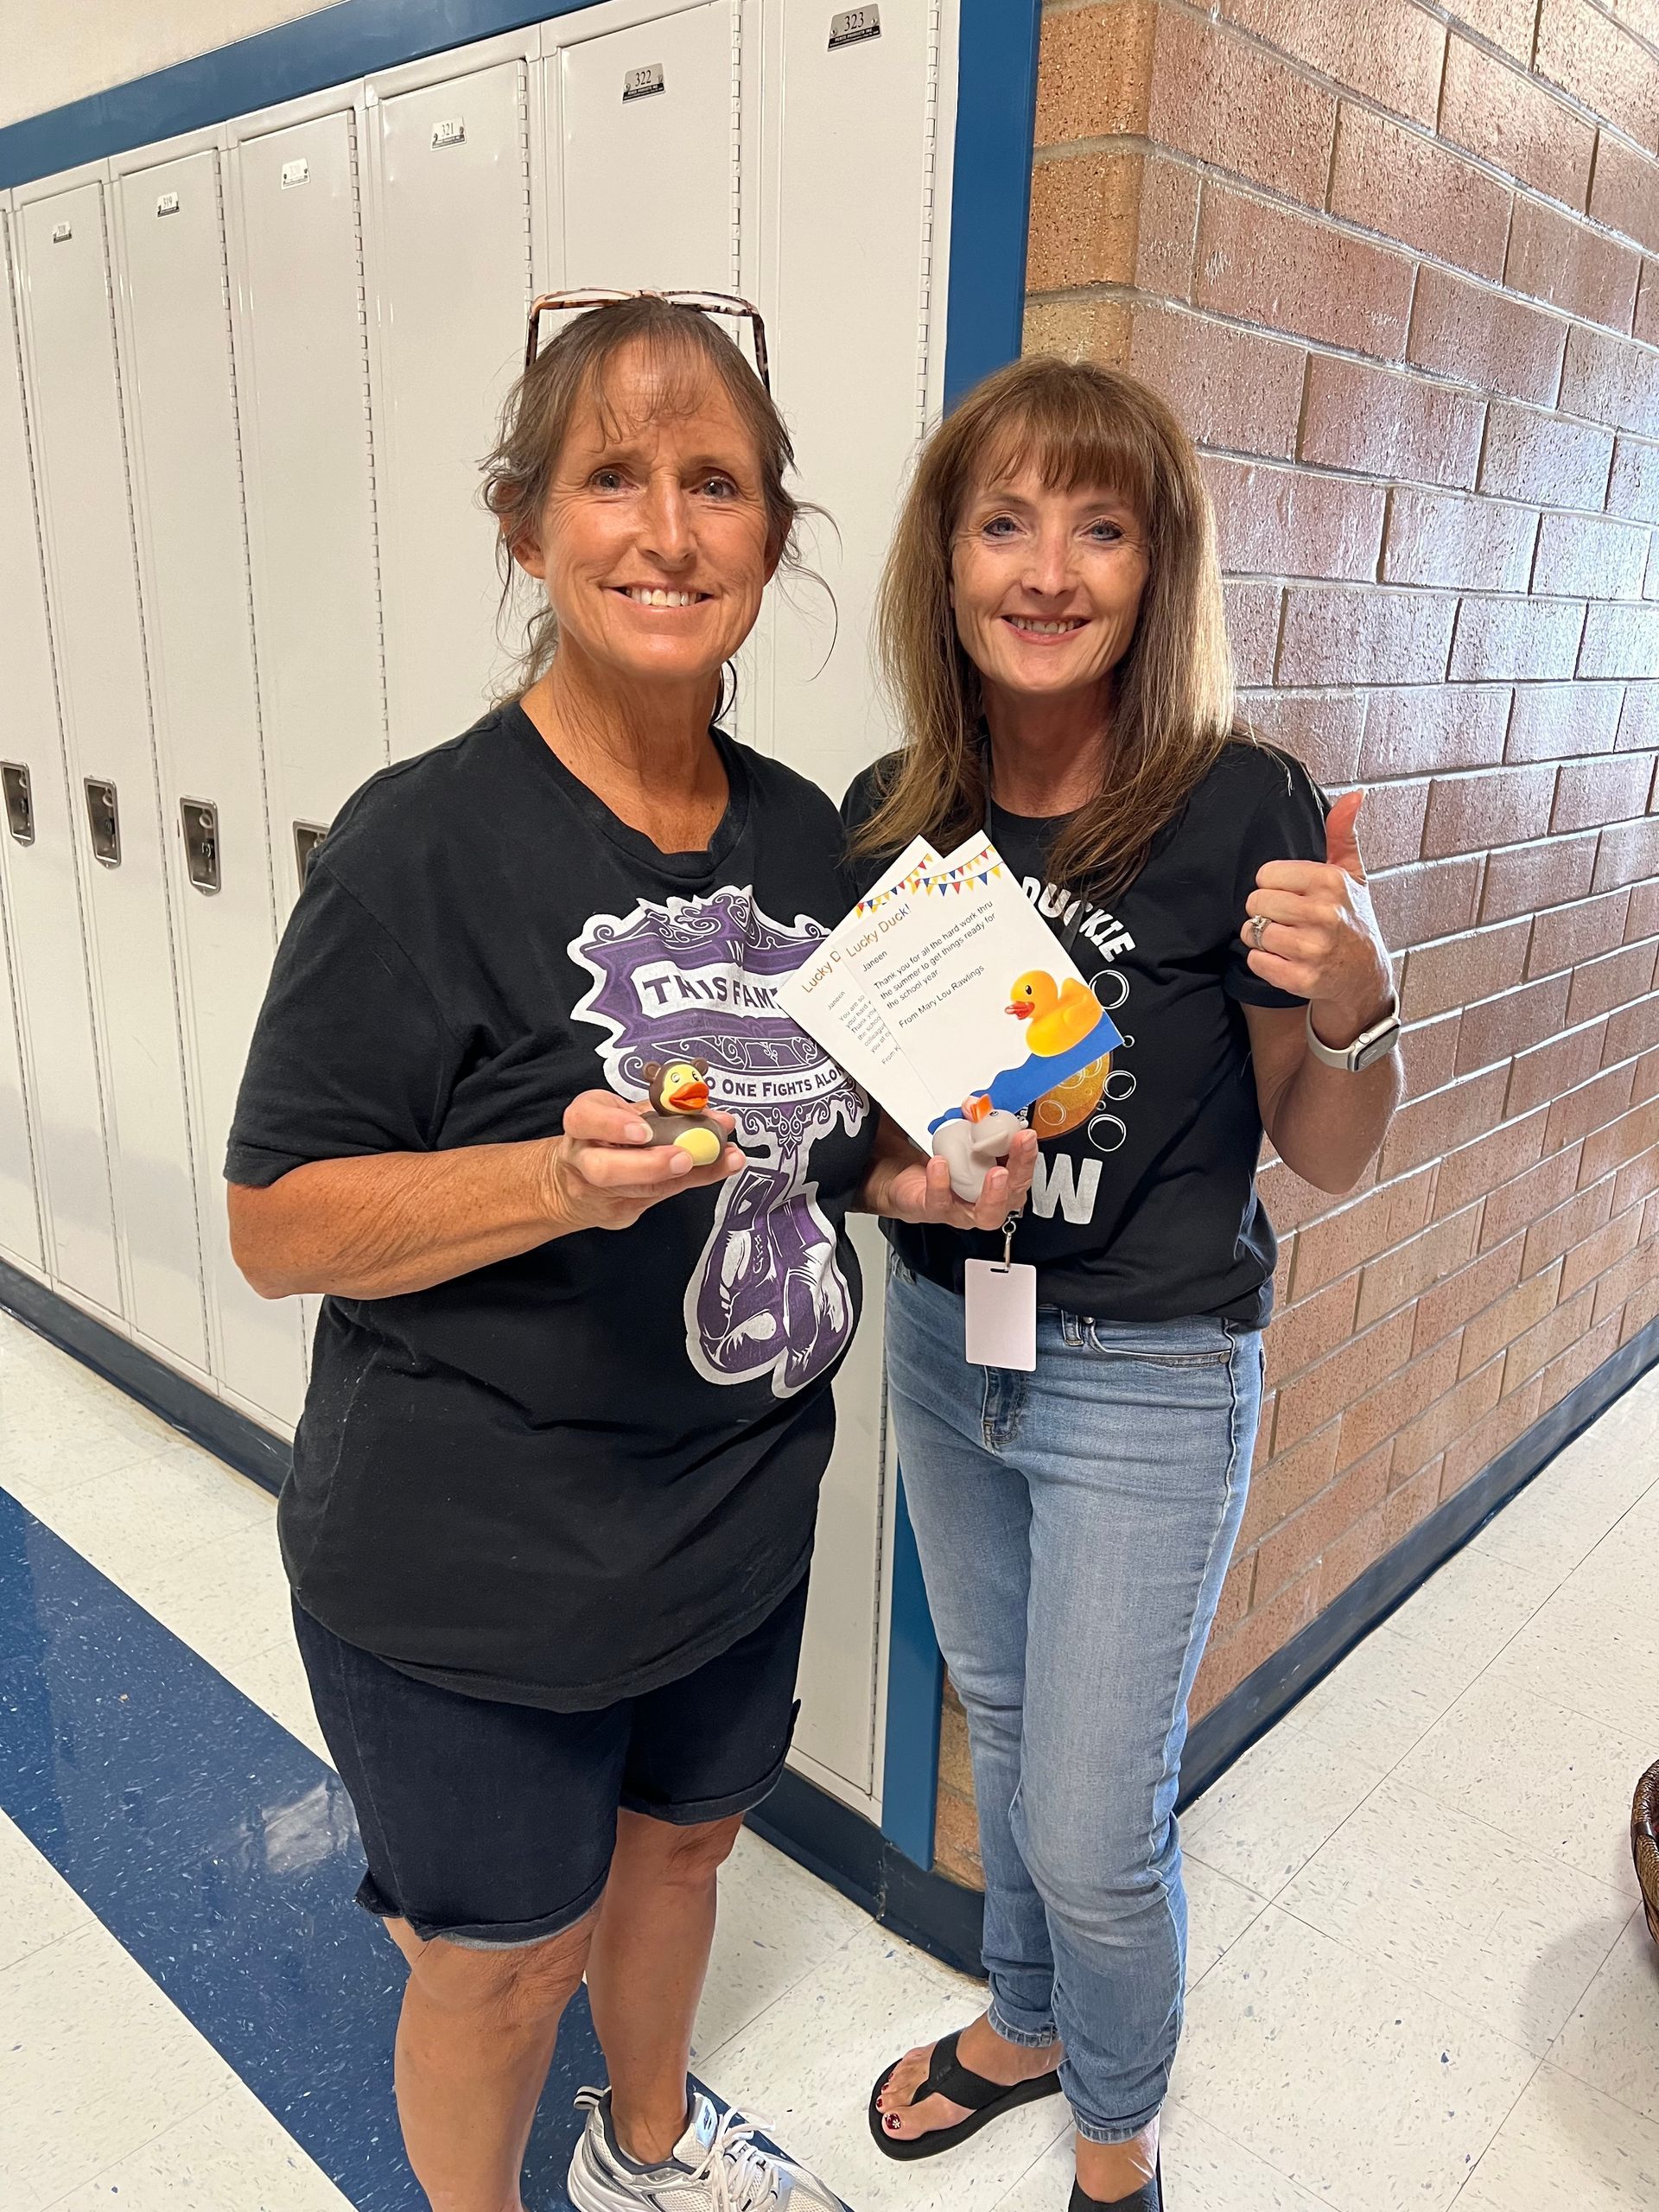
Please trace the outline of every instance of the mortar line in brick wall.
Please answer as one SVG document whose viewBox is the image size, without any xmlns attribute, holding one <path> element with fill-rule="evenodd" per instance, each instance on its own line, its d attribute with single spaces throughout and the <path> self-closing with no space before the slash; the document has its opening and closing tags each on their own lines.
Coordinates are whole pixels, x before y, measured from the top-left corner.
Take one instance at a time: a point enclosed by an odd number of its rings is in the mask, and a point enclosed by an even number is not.
<svg viewBox="0 0 1659 2212">
<path fill-rule="evenodd" d="M 1445 61 L 1442 65 L 1441 96 L 1435 100 L 1435 119 L 1433 129 L 1410 115 L 1400 115 L 1397 108 L 1390 108 L 1358 88 L 1335 78 L 1281 47 L 1275 47 L 1270 39 L 1243 24 L 1218 19 L 1198 0 L 1154 0 L 1157 7 L 1165 7 L 1230 38 L 1235 38 L 1272 58 L 1276 63 L 1337 99 L 1367 111 L 1431 144 L 1505 186 L 1518 199 L 1530 199 L 1554 213 L 1567 214 L 1601 235 L 1638 245 L 1643 243 L 1622 230 L 1612 230 L 1583 208 L 1576 208 L 1563 199 L 1554 199 L 1492 162 L 1471 146 L 1465 146 L 1440 135 L 1440 119 L 1445 101 Z M 1445 10 L 1429 6 L 1426 0 L 1414 0 L 1414 7 L 1441 23 L 1471 47 L 1476 47 L 1529 84 L 1600 130 L 1607 130 L 1634 149 L 1655 160 L 1659 149 L 1642 143 L 1605 115 L 1601 115 L 1564 88 L 1534 73 L 1529 66 L 1483 36 L 1471 26 L 1452 17 Z M 1151 146 L 1169 157 L 1205 168 L 1196 155 L 1186 155 L 1175 146 L 1166 146 L 1156 139 L 1141 138 L 1141 146 Z M 1062 139 L 1058 146 L 1098 150 L 1110 144 L 1110 135 L 1098 139 Z M 1067 0 L 1064 7 L 1044 7 L 1044 13 L 1077 13 L 1097 3 L 1097 0 Z M 1285 206 L 1308 213 L 1321 213 L 1309 208 L 1305 199 L 1285 199 Z M 1332 133 L 1332 162 L 1336 156 L 1336 133 Z M 1038 159 L 1059 149 L 1038 149 Z M 1127 143 L 1135 133 L 1117 133 L 1117 137 Z M 1119 4 L 1135 4 L 1135 0 L 1119 0 Z M 1259 186 L 1259 189 L 1273 193 L 1269 186 Z M 1383 232 L 1366 232 L 1382 238 Z M 1224 175 L 1234 175 L 1233 169 Z"/>
<path fill-rule="evenodd" d="M 1329 207 L 1330 181 L 1324 203 L 1314 206 L 1272 185 L 1141 132 L 1119 131 L 1058 141 L 1033 149 L 1034 169 L 1099 155 L 1145 156 L 1233 185 L 1287 211 L 1319 219 L 1368 242 L 1375 240 L 1433 265 L 1480 282 L 1465 264 L 1445 260 L 1426 249 L 1407 245 L 1388 232 L 1368 228 L 1355 218 L 1341 216 Z M 1515 204 L 1524 199 L 1599 238 L 1645 254 L 1643 243 L 1592 214 L 1544 194 L 1471 150 L 1353 92 L 1343 91 L 1344 102 L 1362 108 L 1502 185 L 1510 197 L 1510 228 Z M 1653 150 L 1628 137 L 1624 143 L 1650 160 L 1659 159 Z M 1519 301 L 1537 301 L 1536 296 L 1515 289 L 1510 296 Z M 1614 330 L 1616 326 L 1592 322 L 1593 330 Z M 1338 134 L 1332 132 L 1332 175 Z M 1618 134 L 1615 126 L 1603 123 L 1601 128 Z"/>
<path fill-rule="evenodd" d="M 1163 308 L 1194 315 L 1211 321 L 1418 380 L 1460 396 L 1506 405 L 1531 406 L 1545 413 L 1560 412 L 1558 404 L 1550 406 L 1426 370 L 1401 356 L 1369 353 L 1326 339 L 1287 330 L 1272 324 L 1115 281 L 1064 286 L 1027 294 L 1027 307 L 1145 303 Z M 1644 352 L 1651 357 L 1659 373 L 1659 345 L 1565 313 L 1547 302 L 1508 291 L 1461 270 L 1450 271 L 1469 283 L 1478 285 L 1510 304 L 1522 304 L 1567 325 Z M 1596 429 L 1640 436 L 1617 423 L 1599 422 L 1588 417 L 1570 417 Z M 1349 225 L 1352 235 L 1367 236 Z"/>
<path fill-rule="evenodd" d="M 1605 0 L 1588 0 L 1594 11 L 1654 58 L 1659 60 L 1659 42 L 1650 39 L 1639 29 L 1613 12 L 1605 3 Z M 1533 51 L 1533 65 L 1535 68 L 1538 40 L 1541 34 L 1541 10 L 1535 20 Z"/>
<path fill-rule="evenodd" d="M 1588 520 L 1624 523 L 1632 530 L 1655 527 L 1620 516 L 1609 517 L 1604 504 L 1593 506 L 1576 506 L 1550 501 L 1540 496 L 1527 498 L 1441 483 L 1398 472 L 1384 475 L 1329 463 L 1306 461 L 1298 456 L 1266 455 L 1243 448 L 1205 442 L 1198 445 L 1200 455 L 1245 465 L 1262 470 L 1395 489 L 1420 491 L 1437 497 L 1478 501 L 1484 505 Z M 1659 444 L 1659 441 L 1646 441 L 1557 410 L 1548 419 L 1649 445 Z M 1365 580 L 1300 576 L 1287 581 L 1309 582 Z M 1639 599 L 1597 603 L 1642 606 Z M 1527 404 L 1503 401 L 1497 404 L 1525 407 Z M 1230 574 L 1266 573 L 1229 570 Z M 1483 458 L 1485 426 L 1483 421 Z"/>
</svg>

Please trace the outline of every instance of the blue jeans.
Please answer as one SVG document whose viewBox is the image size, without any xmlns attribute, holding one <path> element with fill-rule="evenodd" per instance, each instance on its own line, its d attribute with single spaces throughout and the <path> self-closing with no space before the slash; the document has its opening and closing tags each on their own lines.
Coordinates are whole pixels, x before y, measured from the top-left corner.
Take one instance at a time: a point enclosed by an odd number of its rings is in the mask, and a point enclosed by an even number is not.
<svg viewBox="0 0 1659 2212">
<path fill-rule="evenodd" d="M 1125 1325 L 1045 1308 L 1038 1317 L 1038 1366 L 1028 1375 L 966 1363 L 962 1299 L 895 1267 L 887 1296 L 887 1364 L 897 1446 L 936 1629 L 969 1722 L 985 1883 L 984 1955 L 996 2032 L 1025 2048 L 1064 2041 L 1063 2084 L 1084 2137 L 1111 2144 L 1135 2136 L 1161 2108 L 1182 2021 L 1187 1919 L 1175 1808 L 1188 1700 L 1243 1515 L 1262 1389 L 1260 1333 L 1211 1319 Z"/>
</svg>

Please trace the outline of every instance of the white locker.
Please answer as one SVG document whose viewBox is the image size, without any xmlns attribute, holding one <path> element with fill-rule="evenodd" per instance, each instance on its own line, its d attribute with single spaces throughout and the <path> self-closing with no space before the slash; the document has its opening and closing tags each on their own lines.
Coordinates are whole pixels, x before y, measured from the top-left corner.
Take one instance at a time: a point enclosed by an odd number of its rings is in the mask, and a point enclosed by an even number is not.
<svg viewBox="0 0 1659 2212">
<path fill-rule="evenodd" d="M 9 765 L 12 803 L 0 823 L 0 866 L 10 953 L 10 984 L 28 1051 L 20 1056 L 19 1077 L 26 1065 L 33 1128 L 22 1115 L 9 1059 L 0 1071 L 0 1240 L 16 1255 L 44 1267 L 79 1298 L 118 1314 L 121 1298 L 102 1113 L 48 626 L 11 281 L 10 217 L 0 210 L 0 666 L 6 671 L 0 702 L 0 757 Z M 32 1189 L 22 1203 L 31 1154 L 50 1242 L 42 1249 Z"/>
<path fill-rule="evenodd" d="M 733 290 L 738 234 L 736 108 L 730 0 L 708 0 L 708 4 L 567 46 L 559 54 L 560 226 L 563 257 L 561 287 Z"/>
<path fill-rule="evenodd" d="M 147 672 L 135 571 L 125 432 L 115 353 L 105 242 L 104 186 L 95 180 L 22 205 L 18 225 L 29 367 L 71 778 L 104 1047 L 117 1208 L 130 1287 L 128 1319 L 151 1344 L 199 1370 L 208 1365 L 194 1179 L 147 694 Z"/>
<path fill-rule="evenodd" d="M 239 1274 L 230 1249 L 221 1166 L 236 1096 L 275 947 L 225 249 L 218 152 L 205 150 L 120 176 L 117 185 L 127 338 L 126 378 L 166 847 L 171 864 L 185 1031 L 194 1116 L 194 1154 L 214 1370 L 231 1392 L 281 1421 L 296 1420 L 304 1381 L 296 1306 L 260 1300 Z"/>
<path fill-rule="evenodd" d="M 920 440 L 926 394 L 926 289 L 931 277 L 931 214 L 919 212 L 934 162 L 930 135 L 935 56 L 926 8 L 884 10 L 880 37 L 830 48 L 820 8 L 787 6 L 780 11 L 781 97 L 772 112 L 778 138 L 768 258 L 779 391 L 793 430 L 804 495 L 826 509 L 835 528 L 810 531 L 804 550 L 836 595 L 833 626 L 822 594 L 802 587 L 788 596 L 777 619 L 778 752 L 839 798 L 855 772 L 893 742 L 872 674 L 869 638 L 874 593 L 903 486 Z"/>
<path fill-rule="evenodd" d="M 531 212 L 527 64 L 511 60 L 376 101 L 379 394 L 386 467 L 383 492 L 385 635 L 391 753 L 403 757 L 459 734 L 485 710 L 496 655 L 496 618 L 499 593 L 493 523 L 481 505 L 480 464 L 494 442 L 500 405 L 520 366 L 531 281 Z"/>
<path fill-rule="evenodd" d="M 21 1260 L 28 1268 L 41 1270 L 44 1259 L 36 1196 L 26 1090 L 15 991 L 12 937 L 3 887 L 0 885 L 0 1256 Z"/>
<path fill-rule="evenodd" d="M 231 156 L 238 296 L 237 343 L 276 912 L 281 921 L 298 892 L 307 830 L 327 829 L 346 798 L 387 760 L 367 349 L 353 112 L 346 110 L 244 140 Z"/>
</svg>

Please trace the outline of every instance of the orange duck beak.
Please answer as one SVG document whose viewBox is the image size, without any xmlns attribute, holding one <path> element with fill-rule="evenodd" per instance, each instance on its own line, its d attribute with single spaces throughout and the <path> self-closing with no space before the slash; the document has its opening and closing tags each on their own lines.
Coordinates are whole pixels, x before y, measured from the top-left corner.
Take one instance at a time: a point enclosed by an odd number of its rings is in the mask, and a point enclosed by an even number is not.
<svg viewBox="0 0 1659 2212">
<path fill-rule="evenodd" d="M 699 1079 L 679 1085 L 664 1101 L 673 1111 L 688 1114 L 700 1113 L 707 1108 L 709 1094 L 708 1084 Z"/>
<path fill-rule="evenodd" d="M 1030 1019 L 1034 1012 L 1033 1003 L 1027 1000 L 1010 1003 L 1004 1011 L 1021 1021 Z"/>
</svg>

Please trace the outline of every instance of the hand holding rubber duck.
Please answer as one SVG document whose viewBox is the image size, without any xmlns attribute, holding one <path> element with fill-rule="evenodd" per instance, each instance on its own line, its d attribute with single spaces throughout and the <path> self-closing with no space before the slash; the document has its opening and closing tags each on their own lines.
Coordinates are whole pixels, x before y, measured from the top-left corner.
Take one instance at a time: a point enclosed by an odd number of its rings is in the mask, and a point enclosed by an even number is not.
<svg viewBox="0 0 1659 2212">
<path fill-rule="evenodd" d="M 1326 861 L 1271 861 L 1259 869 L 1240 935 L 1249 949 L 1247 964 L 1262 981 L 1308 1001 L 1314 1029 L 1322 1041 L 1339 1049 L 1382 1017 L 1394 998 L 1391 963 L 1375 918 L 1357 836 L 1356 821 L 1365 793 L 1353 790 L 1335 801 L 1326 819 Z"/>
</svg>

